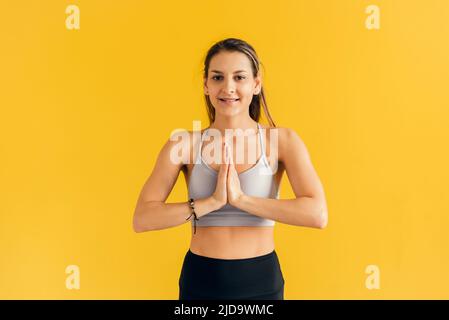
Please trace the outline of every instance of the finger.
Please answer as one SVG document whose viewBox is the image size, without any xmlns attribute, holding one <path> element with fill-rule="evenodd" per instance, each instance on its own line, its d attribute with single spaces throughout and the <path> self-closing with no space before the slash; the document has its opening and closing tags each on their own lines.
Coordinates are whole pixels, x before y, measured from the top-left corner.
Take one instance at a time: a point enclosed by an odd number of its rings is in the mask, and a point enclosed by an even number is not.
<svg viewBox="0 0 449 320">
<path fill-rule="evenodd" d="M 227 143 L 225 141 L 223 144 L 223 154 L 222 152 L 223 157 L 223 161 L 221 166 L 220 169 L 223 169 L 223 173 L 225 176 L 225 178 L 228 174 L 229 165 L 228 156 L 229 155 Z"/>
<path fill-rule="evenodd" d="M 233 158 L 230 153 L 230 148 L 229 151 L 229 163 L 232 164 L 233 164 Z"/>
<path fill-rule="evenodd" d="M 229 146 L 226 142 L 226 163 L 227 169 L 229 168 L 230 158 L 230 151 Z"/>
<path fill-rule="evenodd" d="M 228 147 L 226 141 L 223 144 L 223 163 L 227 164 L 228 160 L 227 162 L 228 156 Z"/>
<path fill-rule="evenodd" d="M 225 156 L 226 158 L 226 152 L 227 150 L 226 145 L 224 142 L 222 145 L 222 162 L 220 166 L 219 175 L 220 175 L 219 178 L 224 178 L 222 177 L 227 175 L 227 173 L 228 165 Z"/>
</svg>

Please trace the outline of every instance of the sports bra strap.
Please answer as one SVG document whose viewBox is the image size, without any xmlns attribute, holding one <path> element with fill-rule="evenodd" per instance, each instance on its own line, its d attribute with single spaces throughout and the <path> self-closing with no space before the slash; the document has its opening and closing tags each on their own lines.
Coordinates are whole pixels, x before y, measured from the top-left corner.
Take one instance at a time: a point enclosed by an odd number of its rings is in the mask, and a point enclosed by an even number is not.
<svg viewBox="0 0 449 320">
<path fill-rule="evenodd" d="M 200 130 L 199 135 L 200 133 L 200 139 L 198 144 L 199 144 L 197 148 L 197 152 L 195 157 L 194 164 L 198 164 L 200 163 L 201 153 L 202 152 L 201 150 L 203 139 L 203 137 L 206 131 L 205 130 L 202 134 Z"/>
<path fill-rule="evenodd" d="M 263 138 L 264 131 L 263 131 L 264 129 L 259 125 L 261 124 L 257 123 L 258 127 L 258 133 L 260 141 L 262 157 L 264 157 L 266 153 L 265 147 L 264 136 Z"/>
</svg>

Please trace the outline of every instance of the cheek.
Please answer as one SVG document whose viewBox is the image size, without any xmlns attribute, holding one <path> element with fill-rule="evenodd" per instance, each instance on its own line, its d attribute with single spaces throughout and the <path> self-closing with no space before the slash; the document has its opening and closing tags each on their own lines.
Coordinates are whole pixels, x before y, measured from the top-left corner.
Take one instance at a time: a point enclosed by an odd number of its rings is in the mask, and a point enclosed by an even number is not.
<svg viewBox="0 0 449 320">
<path fill-rule="evenodd" d="M 250 90 L 246 90 L 243 92 L 242 90 L 241 95 L 241 97 L 245 100 L 251 100 L 253 96 L 252 91 Z"/>
<path fill-rule="evenodd" d="M 253 85 L 251 84 L 244 84 L 246 85 L 242 86 L 241 91 L 243 93 L 247 96 L 252 96 L 253 92 Z"/>
</svg>

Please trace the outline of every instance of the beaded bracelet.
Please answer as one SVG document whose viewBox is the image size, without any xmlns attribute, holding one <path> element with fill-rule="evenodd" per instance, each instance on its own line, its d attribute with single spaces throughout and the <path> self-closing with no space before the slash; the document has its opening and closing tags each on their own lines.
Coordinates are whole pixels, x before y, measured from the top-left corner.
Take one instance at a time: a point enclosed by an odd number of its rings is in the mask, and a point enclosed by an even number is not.
<svg viewBox="0 0 449 320">
<path fill-rule="evenodd" d="M 190 207 L 192 212 L 188 218 L 185 220 L 189 220 L 193 213 L 194 217 L 194 235 L 196 232 L 196 220 L 199 220 L 196 215 L 196 213 L 194 209 L 194 199 L 192 198 L 191 197 L 188 201 Z"/>
</svg>

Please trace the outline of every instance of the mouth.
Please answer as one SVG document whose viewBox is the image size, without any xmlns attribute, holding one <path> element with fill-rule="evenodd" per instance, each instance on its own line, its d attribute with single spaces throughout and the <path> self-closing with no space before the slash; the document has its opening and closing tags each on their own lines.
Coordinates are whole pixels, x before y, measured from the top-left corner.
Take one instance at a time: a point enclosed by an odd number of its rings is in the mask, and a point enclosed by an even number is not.
<svg viewBox="0 0 449 320">
<path fill-rule="evenodd" d="M 236 103 L 241 99 L 235 98 L 218 98 L 219 101 L 223 103 L 228 105 Z"/>
</svg>

